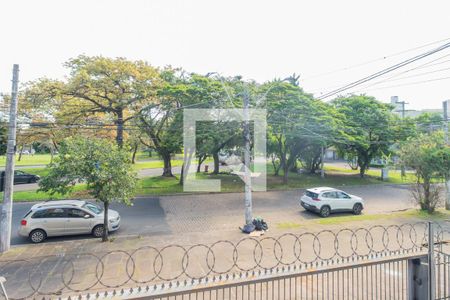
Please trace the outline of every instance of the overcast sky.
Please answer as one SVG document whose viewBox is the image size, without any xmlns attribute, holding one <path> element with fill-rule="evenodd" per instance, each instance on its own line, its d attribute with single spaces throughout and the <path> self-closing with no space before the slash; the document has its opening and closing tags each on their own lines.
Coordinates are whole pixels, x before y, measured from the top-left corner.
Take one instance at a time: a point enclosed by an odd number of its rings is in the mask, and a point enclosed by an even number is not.
<svg viewBox="0 0 450 300">
<path fill-rule="evenodd" d="M 450 41 L 450 1 L 400 1 L 388 0 L 366 1 L 328 1 L 246 0 L 234 1 L 194 0 L 190 1 L 160 0 L 139 1 L 135 0 L 90 0 L 40 1 L 2 0 L 0 4 L 1 51 L 0 56 L 0 92 L 10 93 L 12 63 L 20 64 L 22 82 L 42 77 L 63 78 L 66 71 L 62 65 L 67 59 L 81 54 L 111 56 L 145 60 L 156 66 L 173 65 L 193 72 L 204 73 L 215 71 L 227 75 L 239 75 L 262 82 L 276 78 L 284 78 L 294 72 L 301 75 L 301 87 L 317 96 Z M 410 103 L 406 108 L 440 108 L 443 100 L 450 99 L 450 48 L 373 82 L 390 79 L 376 85 L 359 87 L 352 90 L 373 95 L 383 101 L 389 101 L 390 95 L 396 95 Z M 438 41 L 440 42 L 397 55 L 391 55 Z M 368 61 L 373 62 L 357 67 L 351 67 Z"/>
</svg>

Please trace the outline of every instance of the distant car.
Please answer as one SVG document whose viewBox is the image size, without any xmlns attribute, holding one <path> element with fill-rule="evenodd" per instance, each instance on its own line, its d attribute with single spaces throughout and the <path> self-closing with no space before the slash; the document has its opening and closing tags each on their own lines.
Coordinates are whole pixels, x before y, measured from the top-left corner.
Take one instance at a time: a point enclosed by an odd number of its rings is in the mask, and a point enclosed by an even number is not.
<svg viewBox="0 0 450 300">
<path fill-rule="evenodd" d="M 39 181 L 40 180 L 40 176 L 32 174 L 30 174 L 20 170 L 16 170 L 15 172 L 14 170 L 14 184 L 18 184 L 35 183 Z M 1 177 L 0 180 L 3 180 L 5 175 L 5 171 L 2 171 L 0 177 Z"/>
<path fill-rule="evenodd" d="M 58 201 L 48 201 L 33 205 L 21 221 L 19 232 L 19 236 L 28 237 L 32 243 L 39 243 L 45 240 L 47 237 L 84 234 L 91 234 L 95 237 L 102 237 L 104 228 L 104 213 L 102 207 L 92 202 L 80 200 L 62 200 Z M 120 216 L 118 212 L 110 209 L 108 211 L 108 230 L 111 232 L 120 229 Z"/>
<path fill-rule="evenodd" d="M 241 159 L 240 157 L 233 154 L 229 155 L 225 154 L 219 154 L 219 160 L 220 164 L 224 166 L 229 165 L 238 165 L 242 163 Z"/>
<path fill-rule="evenodd" d="M 300 200 L 300 205 L 307 210 L 319 213 L 320 216 L 327 217 L 333 212 L 340 212 L 347 211 L 352 212 L 356 215 L 360 215 L 364 207 L 364 200 L 358 196 L 352 195 L 340 190 L 328 187 L 316 187 L 318 188 L 307 189 Z"/>
</svg>

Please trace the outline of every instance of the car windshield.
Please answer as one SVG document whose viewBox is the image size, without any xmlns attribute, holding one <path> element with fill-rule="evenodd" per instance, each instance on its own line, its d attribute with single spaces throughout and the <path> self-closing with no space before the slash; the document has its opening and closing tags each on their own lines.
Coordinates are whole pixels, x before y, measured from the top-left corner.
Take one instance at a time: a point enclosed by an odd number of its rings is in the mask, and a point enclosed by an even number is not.
<svg viewBox="0 0 450 300">
<path fill-rule="evenodd" d="M 87 202 L 81 207 L 86 208 L 96 214 L 99 214 L 104 211 L 103 210 L 100 206 L 94 203 L 88 202 Z"/>
</svg>

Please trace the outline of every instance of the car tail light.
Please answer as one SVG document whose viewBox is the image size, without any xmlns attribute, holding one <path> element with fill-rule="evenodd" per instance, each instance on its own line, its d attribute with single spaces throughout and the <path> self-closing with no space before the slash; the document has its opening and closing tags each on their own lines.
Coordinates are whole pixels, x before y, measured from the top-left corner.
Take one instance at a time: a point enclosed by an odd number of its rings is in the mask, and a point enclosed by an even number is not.
<svg viewBox="0 0 450 300">
<path fill-rule="evenodd" d="M 316 201 L 320 201 L 320 199 L 318 198 L 312 198 L 312 200 Z"/>
<path fill-rule="evenodd" d="M 21 224 L 22 226 L 26 226 L 27 225 L 27 221 L 25 220 L 21 220 Z"/>
</svg>

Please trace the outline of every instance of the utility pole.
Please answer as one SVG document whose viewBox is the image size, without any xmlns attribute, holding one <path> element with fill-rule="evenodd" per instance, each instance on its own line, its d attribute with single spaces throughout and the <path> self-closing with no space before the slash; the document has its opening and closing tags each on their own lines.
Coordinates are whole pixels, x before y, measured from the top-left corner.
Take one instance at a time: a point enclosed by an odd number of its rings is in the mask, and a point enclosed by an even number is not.
<svg viewBox="0 0 450 300">
<path fill-rule="evenodd" d="M 19 65 L 14 63 L 13 68 L 12 93 L 10 106 L 9 127 L 8 131 L 7 152 L 4 180 L 4 189 L 3 202 L 0 220 L 0 253 L 8 251 L 10 247 L 12 215 L 12 198 L 14 174 L 14 161 L 16 141 L 16 125 L 18 94 L 19 72 Z"/>
<path fill-rule="evenodd" d="M 255 230 L 255 226 L 253 225 L 252 206 L 252 196 L 251 181 L 250 158 L 250 140 L 249 107 L 249 93 L 247 89 L 244 89 L 243 101 L 244 107 L 243 111 L 244 121 L 244 171 L 245 193 L 244 197 L 245 209 L 245 224 L 243 230 L 245 232 L 251 232 Z"/>
<path fill-rule="evenodd" d="M 391 104 L 394 104 L 396 108 L 395 111 L 395 112 L 399 112 L 397 109 L 399 103 L 401 106 L 401 111 L 400 109 L 402 121 L 405 117 L 405 112 L 406 112 L 405 108 L 406 104 L 410 104 L 404 101 L 400 101 L 398 100 L 398 96 L 391 96 Z M 401 166 L 401 176 L 404 177 L 406 176 L 405 166 Z"/>
<path fill-rule="evenodd" d="M 448 101 L 443 101 L 443 122 L 444 128 L 445 140 L 446 144 L 450 146 L 448 129 L 449 116 L 450 104 L 450 100 L 446 100 Z M 446 210 L 450 210 L 450 178 L 445 178 L 446 182 L 446 199 L 445 204 Z"/>
</svg>

